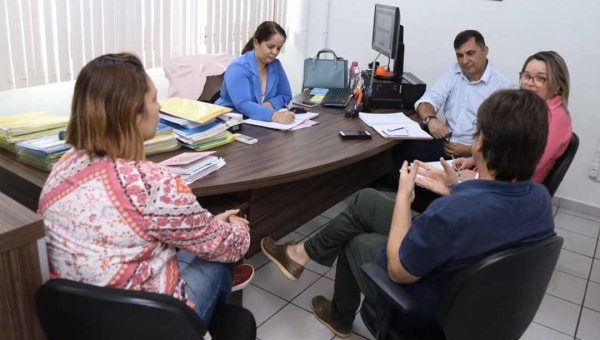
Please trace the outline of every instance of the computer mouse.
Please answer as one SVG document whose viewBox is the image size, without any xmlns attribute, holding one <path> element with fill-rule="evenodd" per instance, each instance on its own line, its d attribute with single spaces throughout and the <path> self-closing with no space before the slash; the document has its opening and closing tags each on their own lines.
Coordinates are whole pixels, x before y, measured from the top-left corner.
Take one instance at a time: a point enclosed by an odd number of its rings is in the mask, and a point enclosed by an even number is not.
<svg viewBox="0 0 600 340">
<path fill-rule="evenodd" d="M 293 107 L 289 109 L 289 111 L 294 112 L 296 114 L 307 113 L 307 110 L 306 110 L 302 108 L 297 107 Z"/>
</svg>

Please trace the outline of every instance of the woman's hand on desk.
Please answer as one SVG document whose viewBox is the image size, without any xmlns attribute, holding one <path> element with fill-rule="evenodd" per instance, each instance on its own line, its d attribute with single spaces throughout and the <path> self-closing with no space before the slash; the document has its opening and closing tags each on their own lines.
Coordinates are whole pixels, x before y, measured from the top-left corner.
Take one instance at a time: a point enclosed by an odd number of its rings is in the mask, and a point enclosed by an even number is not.
<svg viewBox="0 0 600 340">
<path fill-rule="evenodd" d="M 282 124 L 289 124 L 293 123 L 295 118 L 295 114 L 293 112 L 287 111 L 278 111 L 274 113 L 272 117 L 272 121 L 275 122 Z"/>
<path fill-rule="evenodd" d="M 451 194 L 451 187 L 459 183 L 456 170 L 442 158 L 440 160 L 444 170 L 439 169 L 428 164 L 417 160 L 413 163 L 419 166 L 419 175 L 415 180 L 417 185 L 428 190 L 443 196 L 447 196 Z"/>
</svg>

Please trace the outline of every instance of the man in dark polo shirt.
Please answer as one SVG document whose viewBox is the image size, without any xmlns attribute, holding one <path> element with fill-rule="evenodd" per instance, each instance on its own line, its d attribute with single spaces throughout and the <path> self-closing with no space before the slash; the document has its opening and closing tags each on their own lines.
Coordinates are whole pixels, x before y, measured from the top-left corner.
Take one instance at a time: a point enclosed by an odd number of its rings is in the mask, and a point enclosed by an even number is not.
<svg viewBox="0 0 600 340">
<path fill-rule="evenodd" d="M 550 196 L 546 188 L 530 181 L 545 147 L 548 131 L 548 116 L 546 103 L 532 92 L 524 90 L 502 90 L 489 97 L 479 108 L 472 152 L 480 174 L 479 179 L 463 182 L 452 187 L 452 194 L 434 201 L 423 214 L 411 221 L 411 205 L 418 166 L 411 168 L 405 162 L 400 170 L 399 189 L 395 201 L 372 189 L 361 190 L 346 209 L 327 226 L 305 243 L 277 245 L 269 237 L 261 241 L 262 250 L 290 280 L 298 280 L 307 262 L 312 260 L 326 266 L 332 266 L 337 257 L 337 264 L 333 300 L 318 295 L 312 299 L 312 307 L 315 317 L 338 336 L 349 337 L 352 333 L 352 326 L 360 301 L 360 291 L 371 303 L 376 303 L 377 291 L 360 270 L 361 265 L 368 262 L 376 262 L 386 269 L 391 280 L 404 285 L 406 289 L 418 302 L 418 309 L 400 320 L 406 327 L 434 326 L 437 305 L 445 283 L 452 273 L 479 259 L 488 253 L 523 243 L 540 241 L 555 235 Z"/>
</svg>

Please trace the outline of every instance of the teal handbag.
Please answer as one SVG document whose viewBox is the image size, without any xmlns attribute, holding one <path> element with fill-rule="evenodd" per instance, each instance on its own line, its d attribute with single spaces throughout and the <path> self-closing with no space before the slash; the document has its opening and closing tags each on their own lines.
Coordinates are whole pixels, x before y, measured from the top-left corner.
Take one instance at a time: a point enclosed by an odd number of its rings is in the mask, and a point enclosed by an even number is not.
<svg viewBox="0 0 600 340">
<path fill-rule="evenodd" d="M 302 88 L 344 88 L 348 86 L 348 61 L 336 55 L 334 51 L 330 49 L 322 49 L 317 54 L 315 58 L 309 58 L 304 60 L 304 75 Z M 321 53 L 329 53 L 333 54 L 333 59 L 320 59 Z"/>
</svg>

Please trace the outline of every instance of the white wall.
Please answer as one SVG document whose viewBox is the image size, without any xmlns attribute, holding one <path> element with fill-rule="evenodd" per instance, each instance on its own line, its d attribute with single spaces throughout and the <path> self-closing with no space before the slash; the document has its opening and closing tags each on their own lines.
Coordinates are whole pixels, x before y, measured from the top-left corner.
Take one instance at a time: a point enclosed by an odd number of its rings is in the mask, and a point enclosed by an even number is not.
<svg viewBox="0 0 600 340">
<path fill-rule="evenodd" d="M 304 59 L 315 56 L 320 48 L 326 46 L 327 42 L 328 6 L 329 0 L 292 0 L 288 2 L 288 16 L 287 27 L 284 27 L 288 38 L 286 42 L 284 51 L 279 57 L 284 67 L 289 79 L 293 93 L 297 93 L 301 92 L 303 72 L 303 63 Z"/>
<path fill-rule="evenodd" d="M 521 64 L 530 55 L 541 50 L 554 50 L 563 56 L 569 67 L 571 78 L 571 93 L 569 109 L 573 120 L 573 128 L 580 138 L 580 146 L 576 157 L 556 196 L 600 207 L 600 183 L 591 180 L 587 176 L 589 165 L 600 142 L 600 109 L 595 102 L 600 93 L 600 19 L 600 0 L 506 0 L 502 1 L 474 0 L 331 0 L 328 24 L 322 24 L 312 31 L 309 40 L 320 40 L 328 27 L 328 46 L 346 59 L 358 61 L 361 69 L 374 59 L 377 53 L 370 48 L 371 44 L 374 4 L 380 3 L 399 7 L 404 28 L 405 58 L 405 71 L 413 73 L 431 86 L 447 67 L 455 61 L 453 42 L 455 35 L 464 29 L 477 29 L 483 34 L 490 49 L 489 60 L 517 85 Z M 302 73 L 301 64 L 285 64 L 292 81 L 301 83 Z M 327 1 L 323 1 L 321 6 L 312 7 L 310 16 L 320 19 Z M 318 46 L 308 51 L 309 56 L 317 52 Z"/>
</svg>

